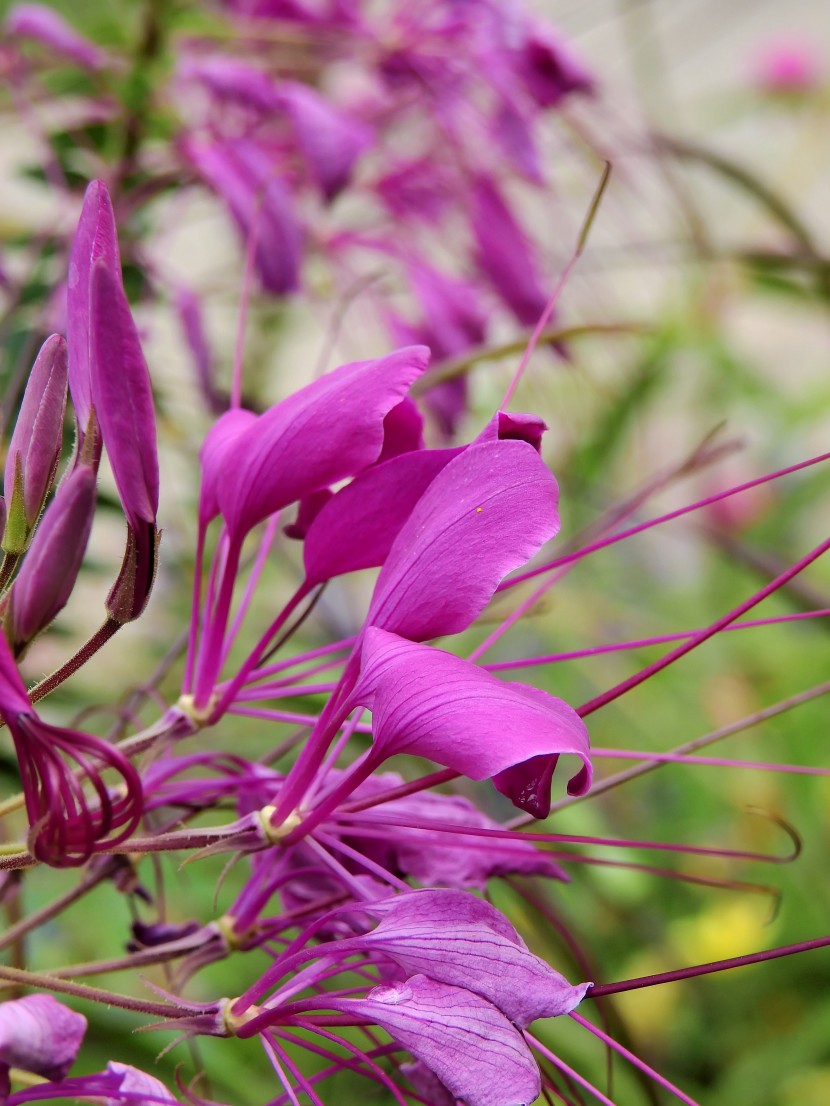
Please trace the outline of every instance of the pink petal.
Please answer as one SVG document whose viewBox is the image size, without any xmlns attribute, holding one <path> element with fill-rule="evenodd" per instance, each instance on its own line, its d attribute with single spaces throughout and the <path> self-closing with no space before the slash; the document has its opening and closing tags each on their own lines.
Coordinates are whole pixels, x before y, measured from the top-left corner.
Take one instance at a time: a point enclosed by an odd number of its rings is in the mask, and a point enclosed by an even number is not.
<svg viewBox="0 0 830 1106">
<path fill-rule="evenodd" d="M 563 976 L 529 951 L 505 917 L 487 902 L 462 891 L 428 889 L 403 894 L 365 906 L 368 913 L 381 916 L 377 928 L 354 943 L 381 952 L 396 962 L 407 975 L 422 973 L 435 980 L 470 990 L 491 1002 L 513 1023 L 522 1028 L 538 1018 L 560 1016 L 577 1007 L 589 985 L 571 986 Z"/>
<path fill-rule="evenodd" d="M 570 793 L 583 794 L 590 784 L 589 737 L 583 722 L 567 704 L 537 689 L 500 680 L 467 661 L 438 649 L 418 644 L 371 626 L 365 633 L 360 676 L 349 702 L 369 707 L 373 716 L 373 763 L 401 753 L 429 758 L 474 780 L 486 779 L 541 756 L 546 760 L 539 770 L 544 774 L 550 758 L 565 754 L 579 757 L 584 765 L 568 784 Z M 520 806 L 522 796 L 508 796 Z"/>
<path fill-rule="evenodd" d="M 556 482 L 536 451 L 523 441 L 493 441 L 471 446 L 450 462 L 433 480 L 395 539 L 377 582 L 367 622 L 416 641 L 463 631 L 483 611 L 505 574 L 525 563 L 559 529 Z"/>
<path fill-rule="evenodd" d="M 358 472 L 375 461 L 383 445 L 383 421 L 389 410 L 399 403 L 428 362 L 428 351 L 423 347 L 407 347 L 375 361 L 358 362 L 338 368 L 272 408 L 239 434 L 224 452 L 222 470 L 215 483 L 219 507 L 231 533 L 239 537 L 268 516 L 287 505 Z"/>
<path fill-rule="evenodd" d="M 49 995 L 36 994 L 19 999 L 0 1003 L 0 1064 L 21 1069 L 44 1077 L 49 1080 L 59 1080 L 64 1078 L 75 1060 L 87 1027 L 87 1020 Z"/>
<path fill-rule="evenodd" d="M 538 1068 L 520 1032 L 490 1003 L 469 991 L 417 975 L 402 983 L 376 987 L 363 999 L 335 999 L 329 1003 L 337 1009 L 372 1019 L 427 1066 L 457 1099 L 462 1099 L 467 1106 L 527 1106 L 535 1100 L 541 1088 Z"/>
</svg>

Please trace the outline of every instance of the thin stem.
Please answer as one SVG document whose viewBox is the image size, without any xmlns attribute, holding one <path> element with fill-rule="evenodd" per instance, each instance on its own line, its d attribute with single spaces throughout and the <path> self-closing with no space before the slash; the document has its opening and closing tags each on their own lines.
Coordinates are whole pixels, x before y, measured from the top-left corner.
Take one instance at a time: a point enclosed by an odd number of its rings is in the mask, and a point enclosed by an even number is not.
<svg viewBox="0 0 830 1106">
<path fill-rule="evenodd" d="M 0 965 L 0 978 L 14 984 L 59 993 L 157 1017 L 177 1019 L 190 1016 L 190 1012 L 168 1003 L 149 1002 L 81 984 L 58 979 L 48 974 L 31 972 Z"/>
<path fill-rule="evenodd" d="M 611 172 L 611 163 L 606 160 L 600 180 L 585 217 L 574 251 L 560 276 L 548 301 L 532 333 L 516 370 L 500 405 L 500 409 L 506 409 L 510 402 L 545 329 L 560 297 L 585 247 L 589 233 L 609 180 Z"/>
<path fill-rule="evenodd" d="M 663 657 L 578 708 L 577 712 L 582 717 L 586 717 L 644 682 L 693 650 L 779 589 L 788 581 L 824 554 L 830 547 L 830 538 L 828 538 L 758 592 Z"/>
<path fill-rule="evenodd" d="M 122 624 L 111 618 L 107 618 L 103 625 L 92 636 L 74 655 L 52 674 L 29 689 L 29 698 L 33 704 L 48 695 L 73 675 L 91 659 L 118 631 Z"/>
<path fill-rule="evenodd" d="M 641 977 L 616 983 L 591 986 L 586 994 L 585 998 L 598 998 L 606 995 L 624 992 L 719 972 L 830 946 L 830 935 L 824 937 L 788 945 L 757 953 L 744 955 L 668 972 Z"/>
</svg>

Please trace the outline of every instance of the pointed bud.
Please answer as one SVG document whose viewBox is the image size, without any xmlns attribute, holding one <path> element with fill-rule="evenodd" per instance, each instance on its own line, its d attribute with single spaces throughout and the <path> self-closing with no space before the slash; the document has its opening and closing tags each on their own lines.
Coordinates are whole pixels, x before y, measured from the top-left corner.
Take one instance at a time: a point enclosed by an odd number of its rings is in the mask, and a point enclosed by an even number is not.
<svg viewBox="0 0 830 1106">
<path fill-rule="evenodd" d="M 52 335 L 41 348 L 31 373 L 8 451 L 4 483 L 4 491 L 8 512 L 2 545 L 5 552 L 21 554 L 27 548 L 44 503 L 54 480 L 61 448 L 67 389 L 67 353 L 65 340 L 60 335 Z"/>
<path fill-rule="evenodd" d="M 66 604 L 77 579 L 88 541 L 95 509 L 95 474 L 90 468 L 82 466 L 75 469 L 62 483 L 54 499 L 50 504 L 10 592 L 4 630 L 15 657 L 20 657 L 33 639 L 52 622 Z"/>
<path fill-rule="evenodd" d="M 91 271 L 96 260 L 102 258 L 112 270 L 120 272 L 120 259 L 114 213 L 107 188 L 103 181 L 97 180 L 88 185 L 70 254 L 67 285 L 67 327 L 69 386 L 78 422 L 79 437 L 83 440 L 83 433 L 89 421 L 92 398 L 90 355 L 90 301 Z"/>
</svg>

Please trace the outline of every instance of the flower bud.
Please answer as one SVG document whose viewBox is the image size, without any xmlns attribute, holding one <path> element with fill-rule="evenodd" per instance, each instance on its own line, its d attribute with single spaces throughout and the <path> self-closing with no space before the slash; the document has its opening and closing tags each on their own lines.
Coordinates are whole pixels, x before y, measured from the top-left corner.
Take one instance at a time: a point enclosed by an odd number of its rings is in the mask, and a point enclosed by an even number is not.
<svg viewBox="0 0 830 1106">
<path fill-rule="evenodd" d="M 88 541 L 95 509 L 95 475 L 91 468 L 79 466 L 63 481 L 54 499 L 49 506 L 11 590 L 4 628 L 15 657 L 20 657 L 33 639 L 50 624 L 67 603 L 77 579 Z"/>
<path fill-rule="evenodd" d="M 65 339 L 53 334 L 43 345 L 32 369 L 9 448 L 5 470 L 4 489 L 7 511 L 2 546 L 7 553 L 20 554 L 27 548 L 44 503 L 54 480 L 61 449 L 67 386 L 67 356 Z"/>
</svg>

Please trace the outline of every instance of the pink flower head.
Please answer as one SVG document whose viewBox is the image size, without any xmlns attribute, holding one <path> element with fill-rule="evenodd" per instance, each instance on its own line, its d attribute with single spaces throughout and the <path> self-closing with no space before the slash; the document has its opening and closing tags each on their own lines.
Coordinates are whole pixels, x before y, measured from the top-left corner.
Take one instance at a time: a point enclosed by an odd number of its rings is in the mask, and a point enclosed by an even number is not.
<svg viewBox="0 0 830 1106">
<path fill-rule="evenodd" d="M 57 867 L 84 864 L 103 842 L 108 847 L 126 839 L 135 829 L 142 815 L 142 792 L 139 777 L 131 763 L 109 744 L 100 738 L 43 722 L 34 711 L 5 639 L 0 636 L 0 714 L 8 725 L 18 758 L 30 829 L 30 849 L 39 860 Z M 121 779 L 121 790 L 109 790 L 100 773 L 111 768 Z"/>
<path fill-rule="evenodd" d="M 804 94 L 815 90 L 821 83 L 821 63 L 813 44 L 805 40 L 794 40 L 782 40 L 768 44 L 757 56 L 754 67 L 756 84 L 764 92 L 775 94 Z"/>
</svg>

